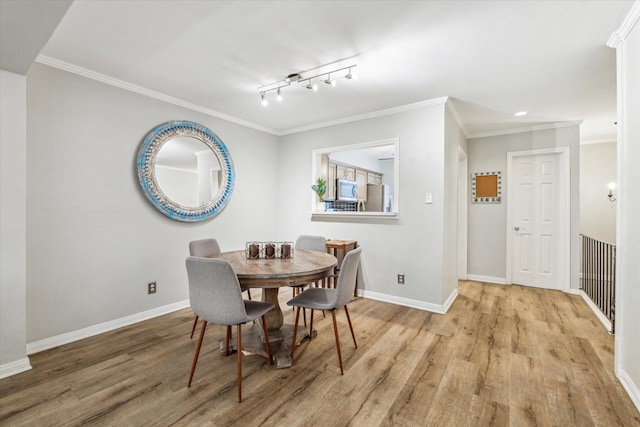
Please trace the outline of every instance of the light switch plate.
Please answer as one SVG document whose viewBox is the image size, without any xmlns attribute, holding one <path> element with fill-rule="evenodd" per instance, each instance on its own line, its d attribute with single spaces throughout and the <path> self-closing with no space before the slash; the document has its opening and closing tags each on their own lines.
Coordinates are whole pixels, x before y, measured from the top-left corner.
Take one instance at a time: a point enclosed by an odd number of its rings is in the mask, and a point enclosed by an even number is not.
<svg viewBox="0 0 640 427">
<path fill-rule="evenodd" d="M 428 204 L 432 204 L 432 193 L 425 193 L 425 203 Z"/>
</svg>

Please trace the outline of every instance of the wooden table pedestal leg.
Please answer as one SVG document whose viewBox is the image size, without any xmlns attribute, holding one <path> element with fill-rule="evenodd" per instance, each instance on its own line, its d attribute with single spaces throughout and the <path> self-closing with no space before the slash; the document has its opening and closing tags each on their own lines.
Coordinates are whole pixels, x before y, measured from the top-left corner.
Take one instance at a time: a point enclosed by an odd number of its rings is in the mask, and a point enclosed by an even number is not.
<svg viewBox="0 0 640 427">
<path fill-rule="evenodd" d="M 265 317 L 271 350 L 272 355 L 276 368 L 287 368 L 292 366 L 292 360 L 290 356 L 290 348 L 294 325 L 284 324 L 283 314 L 278 302 L 278 288 L 264 288 L 262 294 L 262 301 L 272 303 L 276 306 L 271 311 L 265 314 Z M 267 356 L 266 350 L 264 346 L 264 333 L 258 319 L 257 323 L 250 328 L 243 328 L 243 351 Z M 298 326 L 296 346 L 302 341 L 309 337 L 309 330 L 304 326 Z M 220 340 L 220 351 L 225 354 L 225 340 Z M 232 353 L 238 350 L 235 345 L 231 345 Z M 235 343 L 235 338 L 231 338 L 231 343 Z"/>
</svg>

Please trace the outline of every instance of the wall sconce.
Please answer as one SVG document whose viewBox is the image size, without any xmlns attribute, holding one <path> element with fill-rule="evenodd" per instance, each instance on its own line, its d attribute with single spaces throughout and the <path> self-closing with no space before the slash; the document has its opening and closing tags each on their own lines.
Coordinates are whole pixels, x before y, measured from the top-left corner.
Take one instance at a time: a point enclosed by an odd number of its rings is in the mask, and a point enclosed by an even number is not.
<svg viewBox="0 0 640 427">
<path fill-rule="evenodd" d="M 341 72 L 345 72 L 341 78 L 349 80 L 355 80 L 357 75 L 351 71 L 358 65 L 352 62 L 345 66 L 345 60 L 339 60 L 302 72 L 289 74 L 285 79 L 258 87 L 258 91 L 260 95 L 263 107 L 268 105 L 267 94 L 272 91 L 276 92 L 276 99 L 281 102 L 282 98 L 281 89 L 290 86 L 294 83 L 307 83 L 304 87 L 314 91 L 318 91 L 318 83 L 312 83 L 312 79 L 321 79 L 329 86 L 336 87 L 336 79 L 331 77 Z M 338 68 L 328 68 L 333 65 Z M 340 63 L 343 65 L 336 65 Z M 353 59 L 353 57 L 347 59 Z"/>
<path fill-rule="evenodd" d="M 609 193 L 608 194 L 609 201 L 613 203 L 616 202 L 617 198 L 614 196 L 613 191 L 616 187 L 616 183 L 612 182 L 608 184 Z"/>
</svg>

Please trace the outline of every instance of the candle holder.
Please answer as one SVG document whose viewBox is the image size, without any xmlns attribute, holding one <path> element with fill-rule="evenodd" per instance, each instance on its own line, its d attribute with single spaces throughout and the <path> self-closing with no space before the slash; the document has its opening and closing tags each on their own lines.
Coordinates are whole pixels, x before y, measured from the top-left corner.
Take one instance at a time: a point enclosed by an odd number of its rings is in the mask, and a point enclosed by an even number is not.
<svg viewBox="0 0 640 427">
<path fill-rule="evenodd" d="M 271 241 L 264 243 L 264 258 L 267 259 L 275 259 L 276 257 L 276 243 Z"/>
<path fill-rule="evenodd" d="M 246 242 L 245 253 L 247 259 L 261 259 L 264 255 L 264 247 L 262 242 L 253 241 L 251 242 Z"/>
<path fill-rule="evenodd" d="M 294 257 L 294 243 L 289 241 L 281 242 L 277 242 L 269 241 L 265 242 L 252 241 L 246 242 L 245 249 L 245 254 L 246 258 L 255 260 L 260 259 L 290 259 Z"/>
<path fill-rule="evenodd" d="M 277 245 L 277 253 L 280 259 L 289 259 L 293 258 L 294 254 L 294 247 L 293 242 L 279 242 Z"/>
</svg>

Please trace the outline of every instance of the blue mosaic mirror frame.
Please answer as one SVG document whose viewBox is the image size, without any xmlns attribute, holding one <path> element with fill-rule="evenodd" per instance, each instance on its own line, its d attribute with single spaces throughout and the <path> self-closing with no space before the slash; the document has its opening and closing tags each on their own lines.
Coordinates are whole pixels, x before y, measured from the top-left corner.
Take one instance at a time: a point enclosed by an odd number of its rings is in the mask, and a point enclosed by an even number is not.
<svg viewBox="0 0 640 427">
<path fill-rule="evenodd" d="M 226 146 L 217 135 L 202 125 L 188 121 L 170 121 L 157 126 L 148 133 L 144 139 L 138 155 L 137 166 L 139 182 L 146 196 L 157 209 L 171 219 L 186 222 L 200 222 L 214 217 L 220 213 L 229 202 L 233 191 L 235 178 L 235 171 L 232 159 Z M 218 193 L 207 203 L 197 207 L 184 206 L 171 200 L 160 188 L 156 179 L 155 170 L 155 160 L 159 150 L 165 143 L 175 137 L 189 137 L 196 138 L 210 148 L 218 159 L 221 167 L 221 181 Z"/>
</svg>

